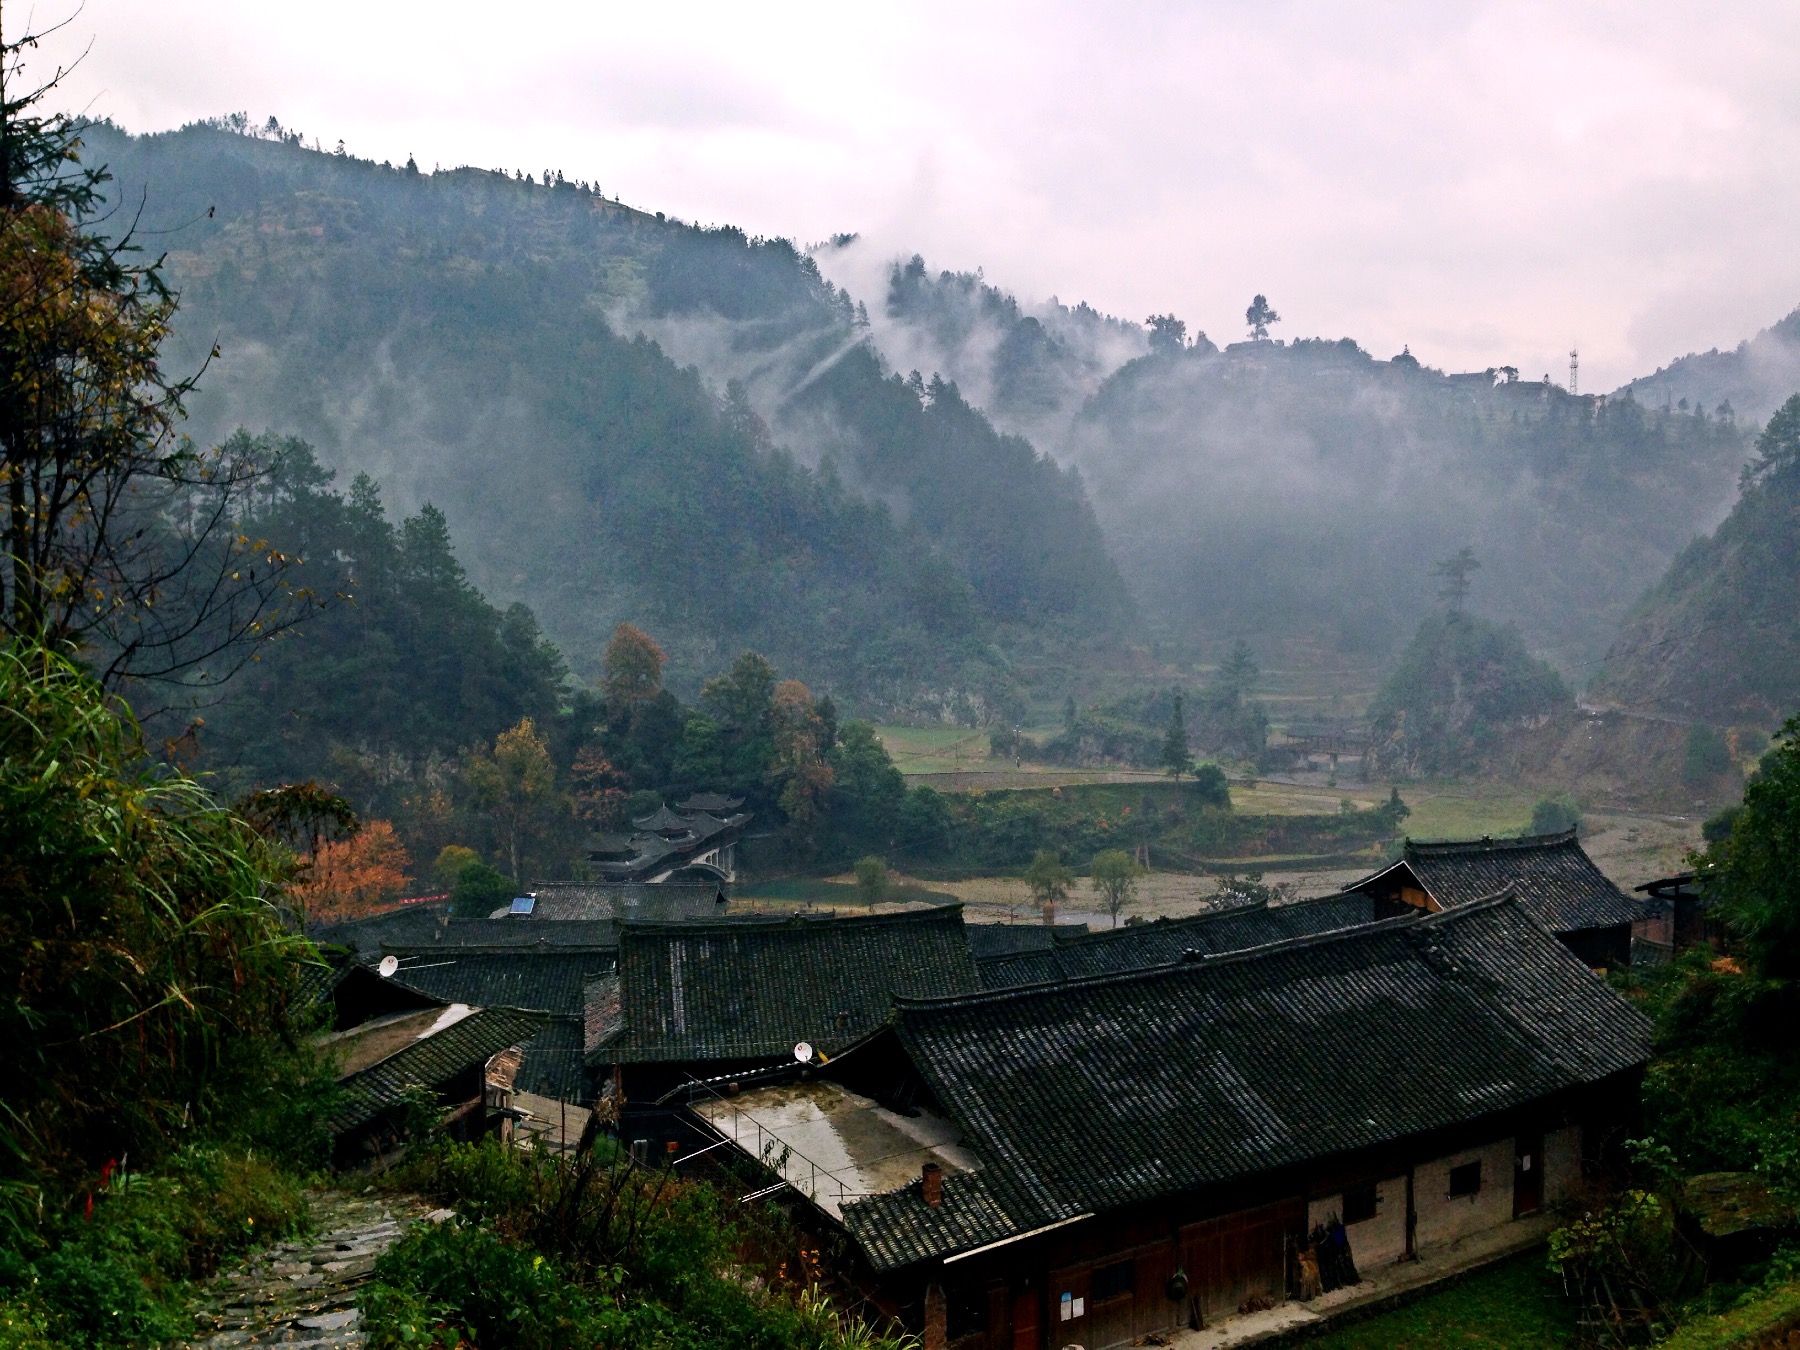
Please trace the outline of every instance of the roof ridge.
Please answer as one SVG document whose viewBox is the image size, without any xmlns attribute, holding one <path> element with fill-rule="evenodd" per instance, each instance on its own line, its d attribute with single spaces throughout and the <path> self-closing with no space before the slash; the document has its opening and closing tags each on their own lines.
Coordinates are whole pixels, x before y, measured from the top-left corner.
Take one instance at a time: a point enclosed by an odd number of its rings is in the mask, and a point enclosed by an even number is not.
<svg viewBox="0 0 1800 1350">
<path fill-rule="evenodd" d="M 789 915 L 769 915 L 766 922 L 745 922 L 766 918 L 760 915 L 744 915 L 726 919 L 674 920 L 620 919 L 618 923 L 621 941 L 628 935 L 656 935 L 662 933 L 735 933 L 780 931 L 808 927 L 823 929 L 835 926 L 875 927 L 943 920 L 961 915 L 964 903 L 958 902 L 884 914 L 812 914 L 802 911 Z"/>
<path fill-rule="evenodd" d="M 1545 849 L 1578 841 L 1579 826 L 1572 826 L 1564 830 L 1546 834 L 1506 837 L 1484 836 L 1474 839 L 1423 841 L 1415 841 L 1409 837 L 1405 840 L 1403 856 L 1416 853 L 1424 856 L 1501 851 L 1517 851 L 1529 849 Z"/>
<path fill-rule="evenodd" d="M 1245 904 L 1201 911 L 1195 914 L 1176 918 L 1163 917 L 1145 924 L 1129 925 L 1070 935 L 1065 938 L 1052 937 L 1053 945 L 1049 950 L 1086 943 L 1118 938 L 1139 933 L 1146 929 L 1164 932 L 1180 927 L 1198 926 L 1203 923 L 1246 912 L 1268 912 L 1272 907 L 1266 899 Z"/>
<path fill-rule="evenodd" d="M 1529 925 L 1536 928 L 1552 947 L 1571 961 L 1581 961 L 1517 895 L 1515 883 L 1510 882 L 1498 892 L 1430 916 L 1430 926 L 1434 929 L 1446 926 L 1435 921 L 1452 917 L 1486 913 L 1507 906 Z M 1543 1034 L 1515 1011 L 1508 999 L 1484 999 L 1506 1022 L 1516 1035 L 1561 1071 L 1569 1067 L 1570 1062 L 1558 1043 Z M 1479 983 L 1484 991 L 1502 982 L 1484 975 L 1472 978 L 1473 974 L 1455 963 L 1440 972 L 1461 984 Z"/>
<path fill-rule="evenodd" d="M 552 955 L 579 955 L 616 951 L 616 944 L 596 943 L 556 943 L 544 938 L 534 943 L 502 944 L 462 944 L 422 945 L 381 943 L 382 953 L 400 957 L 429 955 L 449 958 L 466 957 Z"/>
<path fill-rule="evenodd" d="M 1378 936 L 1422 923 L 1420 916 L 1406 914 L 1315 934 L 1303 935 L 1226 953 L 1202 954 L 1197 961 L 1183 957 L 1133 969 L 1067 977 L 959 995 L 923 997 L 894 994 L 894 1004 L 898 1011 L 934 1009 L 951 1006 L 977 1006 L 1050 991 L 1067 991 L 1146 980 L 1184 970 L 1215 969 L 1231 964 L 1339 941 Z"/>
</svg>

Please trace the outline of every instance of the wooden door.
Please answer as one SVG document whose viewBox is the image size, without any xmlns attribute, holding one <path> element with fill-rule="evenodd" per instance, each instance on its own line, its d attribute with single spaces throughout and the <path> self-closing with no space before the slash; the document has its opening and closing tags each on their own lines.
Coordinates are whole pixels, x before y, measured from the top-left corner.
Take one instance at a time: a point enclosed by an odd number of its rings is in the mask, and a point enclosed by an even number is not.
<svg viewBox="0 0 1800 1350">
<path fill-rule="evenodd" d="M 1513 1218 L 1538 1212 L 1542 1208 L 1544 1191 L 1543 1174 L 1543 1142 L 1541 1133 L 1517 1136 L 1515 1147 Z"/>
<path fill-rule="evenodd" d="M 1040 1300 L 1039 1291 L 1035 1289 L 1026 1289 L 1014 1295 L 1011 1308 L 1012 1350 L 1041 1350 L 1042 1341 L 1040 1326 Z"/>
<path fill-rule="evenodd" d="M 1302 1236 L 1305 1226 L 1305 1204 L 1297 1198 L 1186 1226 L 1181 1230 L 1182 1262 L 1189 1276 L 1192 1293 L 1205 1317 L 1232 1312 L 1247 1298 L 1256 1294 L 1278 1304 L 1285 1297 L 1287 1238 Z"/>
</svg>

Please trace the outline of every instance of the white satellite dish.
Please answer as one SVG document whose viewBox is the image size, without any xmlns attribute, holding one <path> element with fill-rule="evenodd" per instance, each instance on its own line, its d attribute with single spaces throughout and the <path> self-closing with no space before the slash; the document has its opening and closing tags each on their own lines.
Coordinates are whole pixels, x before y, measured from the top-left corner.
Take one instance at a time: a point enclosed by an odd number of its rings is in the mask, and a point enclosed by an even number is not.
<svg viewBox="0 0 1800 1350">
<path fill-rule="evenodd" d="M 379 975 L 384 978 L 391 978 L 397 971 L 399 967 L 399 959 L 393 955 L 387 955 L 382 958 L 377 967 Z"/>
<path fill-rule="evenodd" d="M 810 1063 L 814 1057 L 814 1050 L 810 1043 L 801 1040 L 794 1048 L 794 1057 L 798 1062 L 803 1064 Z"/>
</svg>

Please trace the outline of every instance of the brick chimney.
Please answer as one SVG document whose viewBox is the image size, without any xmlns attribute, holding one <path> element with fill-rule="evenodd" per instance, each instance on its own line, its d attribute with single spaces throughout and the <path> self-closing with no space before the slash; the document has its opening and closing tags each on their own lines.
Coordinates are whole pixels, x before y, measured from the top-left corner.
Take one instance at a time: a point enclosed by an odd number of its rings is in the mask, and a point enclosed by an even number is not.
<svg viewBox="0 0 1800 1350">
<path fill-rule="evenodd" d="M 923 1164 L 921 1178 L 923 1200 L 928 1207 L 936 1208 L 941 1206 L 943 1195 L 943 1180 L 941 1166 L 935 1162 L 927 1162 Z"/>
<path fill-rule="evenodd" d="M 927 1287 L 925 1295 L 923 1350 L 945 1350 L 948 1345 L 947 1324 L 947 1298 L 942 1285 L 933 1280 Z"/>
</svg>

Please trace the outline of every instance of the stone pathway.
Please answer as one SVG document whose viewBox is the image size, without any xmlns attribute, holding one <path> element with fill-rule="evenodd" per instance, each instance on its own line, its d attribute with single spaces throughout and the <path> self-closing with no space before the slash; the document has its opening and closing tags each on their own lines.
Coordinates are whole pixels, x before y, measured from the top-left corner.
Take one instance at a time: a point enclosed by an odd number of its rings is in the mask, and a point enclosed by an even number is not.
<svg viewBox="0 0 1800 1350">
<path fill-rule="evenodd" d="M 364 1345 L 356 1294 L 378 1259 L 413 1220 L 448 1218 L 448 1211 L 427 1212 L 422 1204 L 364 1194 L 323 1191 L 310 1194 L 315 1236 L 282 1244 L 251 1257 L 241 1268 L 220 1275 L 207 1290 L 195 1313 L 196 1335 L 181 1344 L 182 1350 L 235 1350 L 239 1347 L 281 1346 L 293 1350 L 343 1350 Z"/>
</svg>

